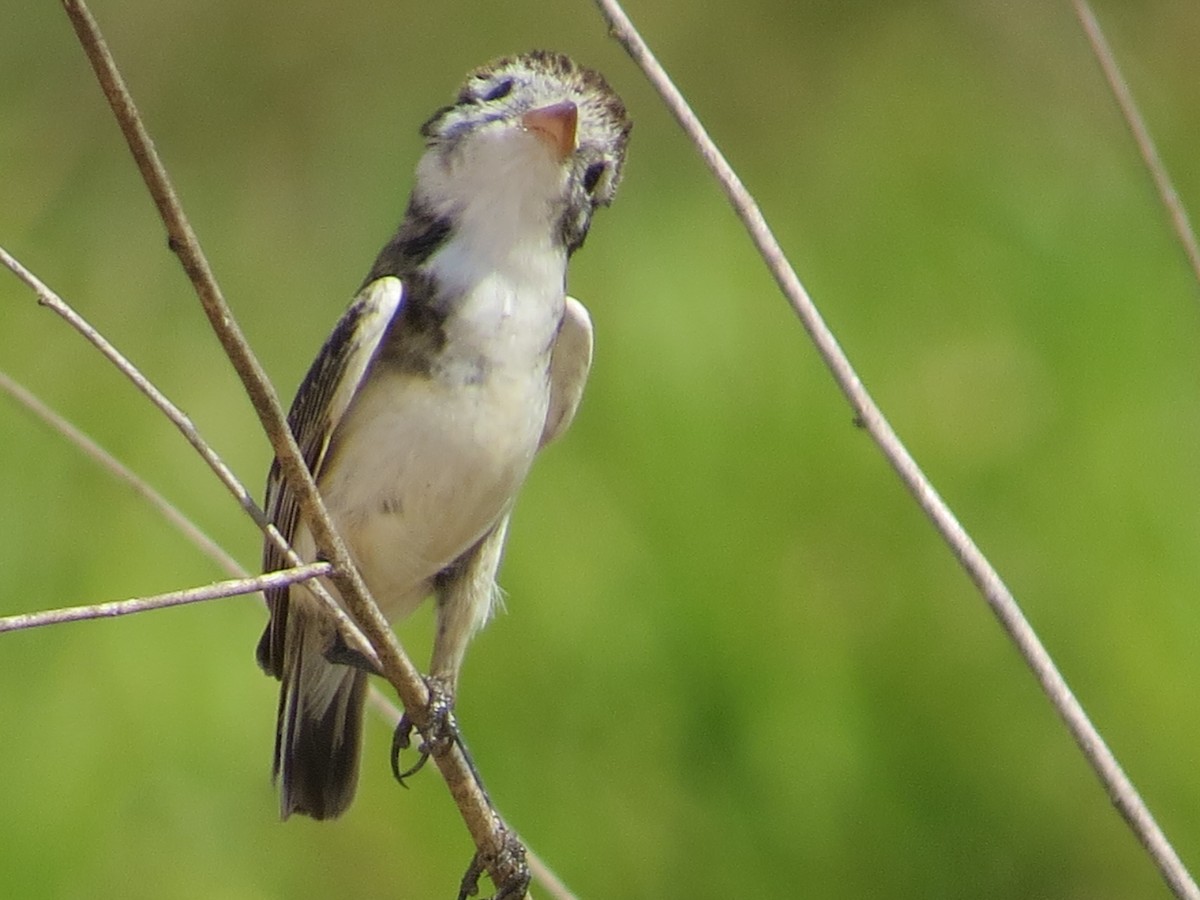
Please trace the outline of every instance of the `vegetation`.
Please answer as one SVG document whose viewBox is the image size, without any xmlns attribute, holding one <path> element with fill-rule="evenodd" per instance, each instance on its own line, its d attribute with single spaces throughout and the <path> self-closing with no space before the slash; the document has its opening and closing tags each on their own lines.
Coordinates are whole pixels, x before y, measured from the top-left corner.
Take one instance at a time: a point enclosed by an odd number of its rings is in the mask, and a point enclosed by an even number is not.
<svg viewBox="0 0 1200 900">
<path fill-rule="evenodd" d="M 965 578 L 860 431 L 699 161 L 589 5 L 475 4 L 468 12 L 390 4 L 289 8 L 138 2 L 95 8 L 234 309 L 283 395 L 289 394 L 400 214 L 420 144 L 415 129 L 472 66 L 498 54 L 545 44 L 604 70 L 637 120 L 626 183 L 573 265 L 571 287 L 597 323 L 597 365 L 573 432 L 539 464 L 519 504 L 503 576 L 510 608 L 475 644 L 464 673 L 459 719 L 500 809 L 583 897 L 1132 897 L 1166 892 Z M 1198 293 L 1068 5 L 796 4 L 759 0 L 728 18 L 661 2 L 629 9 L 761 203 L 823 311 L 901 435 L 996 564 L 1183 855 L 1194 862 L 1200 569 Z M 369 723 L 363 785 L 353 810 L 337 825 L 277 821 L 268 775 L 276 688 L 252 663 L 264 610 L 246 597 L 104 623 L 83 623 L 6 636 L 0 656 L 0 765 L 6 773 L 0 883 L 16 897 L 449 896 L 472 851 L 439 779 L 430 771 L 403 792 L 390 780 L 387 725 Z M 60 8 L 21 4 L 0 37 L 0 241 L 75 304 L 177 401 L 249 484 L 265 476 L 270 451 L 177 266 Z M 146 594 L 224 577 L 141 502 L 10 403 L 0 401 L 1 613 Z M 0 279 L 0 364 L 163 490 L 250 568 L 257 566 L 259 536 L 163 419 L 10 277 Z M 1098 9 L 1186 201 L 1198 197 L 1195 9 L 1166 1 Z M 428 615 L 401 633 L 418 663 L 428 654 Z"/>
</svg>

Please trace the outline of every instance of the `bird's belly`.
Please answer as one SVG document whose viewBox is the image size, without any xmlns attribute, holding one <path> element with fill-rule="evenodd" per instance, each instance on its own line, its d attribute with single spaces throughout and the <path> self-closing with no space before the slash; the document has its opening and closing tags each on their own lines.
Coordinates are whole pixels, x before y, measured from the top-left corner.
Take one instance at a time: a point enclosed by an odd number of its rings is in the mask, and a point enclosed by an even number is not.
<svg viewBox="0 0 1200 900">
<path fill-rule="evenodd" d="M 378 373 L 355 400 L 335 435 L 320 486 L 326 503 L 370 589 L 387 617 L 394 620 L 410 613 L 429 592 L 432 578 L 480 539 L 505 514 L 529 469 L 546 416 L 548 392 L 544 373 L 534 372 L 525 377 L 492 376 L 478 384 L 448 385 L 421 375 L 406 373 Z"/>
</svg>

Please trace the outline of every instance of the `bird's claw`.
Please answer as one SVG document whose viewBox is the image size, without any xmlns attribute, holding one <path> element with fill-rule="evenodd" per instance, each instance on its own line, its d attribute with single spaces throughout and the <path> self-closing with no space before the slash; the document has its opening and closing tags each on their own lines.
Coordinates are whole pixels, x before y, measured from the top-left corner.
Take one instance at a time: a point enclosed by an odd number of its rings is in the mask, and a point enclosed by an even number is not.
<svg viewBox="0 0 1200 900">
<path fill-rule="evenodd" d="M 427 726 L 421 733 L 422 739 L 417 748 L 419 755 L 415 763 L 407 769 L 400 771 L 400 754 L 412 746 L 412 735 L 415 725 L 406 710 L 394 731 L 390 758 L 393 775 L 401 785 L 407 787 L 405 780 L 419 771 L 431 755 L 438 756 L 447 751 L 457 740 L 457 727 L 453 715 L 453 698 L 449 687 L 439 678 L 432 676 L 426 679 L 429 695 L 426 711 Z"/>
<path fill-rule="evenodd" d="M 526 853 L 524 845 L 507 828 L 503 828 L 503 844 L 497 864 L 497 868 L 510 873 L 503 883 L 497 884 L 497 890 L 491 900 L 520 900 L 525 897 L 531 880 L 531 876 L 525 860 Z M 482 853 L 476 852 L 463 878 L 457 900 L 465 900 L 478 894 L 480 876 L 488 869 Z"/>
</svg>

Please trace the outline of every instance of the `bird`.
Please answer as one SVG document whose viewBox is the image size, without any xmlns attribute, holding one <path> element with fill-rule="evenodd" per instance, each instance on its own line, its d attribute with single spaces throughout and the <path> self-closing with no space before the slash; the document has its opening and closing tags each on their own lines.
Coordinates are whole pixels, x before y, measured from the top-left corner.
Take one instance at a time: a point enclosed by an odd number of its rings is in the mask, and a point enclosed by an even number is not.
<svg viewBox="0 0 1200 900">
<path fill-rule="evenodd" d="M 585 241 L 595 210 L 611 203 L 621 178 L 632 125 L 624 104 L 602 75 L 559 52 L 538 50 L 498 59 L 469 73 L 452 104 L 439 108 L 419 130 L 425 142 L 401 225 L 379 253 L 359 291 L 312 363 L 294 398 L 287 420 L 330 515 L 366 585 L 390 623 L 402 620 L 431 596 L 436 604 L 436 626 L 428 679 L 431 690 L 453 703 L 466 648 L 501 602 L 496 579 L 514 501 L 537 453 L 567 430 L 576 412 L 592 362 L 593 330 L 587 308 L 566 294 L 567 262 Z M 294 584 L 266 591 L 270 618 L 256 651 L 260 667 L 280 681 L 273 774 L 280 787 L 280 817 L 301 814 L 320 820 L 339 817 L 353 801 L 357 783 L 369 666 L 356 665 L 334 617 L 306 585 Z M 276 458 L 268 474 L 265 509 L 291 547 L 308 562 L 320 553 Z M 286 568 L 285 554 L 270 539 L 264 543 L 263 570 Z M 331 581 L 321 584 L 341 603 Z"/>
</svg>

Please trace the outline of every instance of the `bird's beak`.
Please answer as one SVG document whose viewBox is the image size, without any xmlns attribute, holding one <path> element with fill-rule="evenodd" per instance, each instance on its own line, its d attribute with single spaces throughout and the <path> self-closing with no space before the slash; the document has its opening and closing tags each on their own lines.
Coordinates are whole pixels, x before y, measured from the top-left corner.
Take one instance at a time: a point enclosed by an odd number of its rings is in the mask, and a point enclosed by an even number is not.
<svg viewBox="0 0 1200 900">
<path fill-rule="evenodd" d="M 558 103 L 526 112 L 521 119 L 522 127 L 534 134 L 545 143 L 560 163 L 566 160 L 575 149 L 576 145 L 578 111 L 575 103 L 571 101 L 563 101 Z"/>
</svg>

